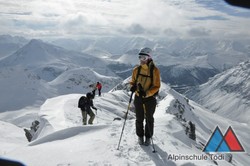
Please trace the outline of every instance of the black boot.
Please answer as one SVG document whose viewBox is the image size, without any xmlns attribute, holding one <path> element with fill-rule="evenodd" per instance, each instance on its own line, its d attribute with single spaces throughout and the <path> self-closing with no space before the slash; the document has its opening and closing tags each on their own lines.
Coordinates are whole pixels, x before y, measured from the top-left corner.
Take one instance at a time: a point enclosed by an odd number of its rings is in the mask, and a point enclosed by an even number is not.
<svg viewBox="0 0 250 166">
<path fill-rule="evenodd" d="M 28 131 L 30 130 L 24 129 L 26 138 L 27 138 L 30 143 L 32 139 L 32 136 L 30 132 Z"/>
<path fill-rule="evenodd" d="M 138 141 L 139 145 L 143 145 L 144 142 L 143 137 L 138 137 Z"/>
<path fill-rule="evenodd" d="M 146 137 L 146 139 L 144 143 L 145 146 L 149 146 L 150 144 L 150 138 Z"/>
</svg>

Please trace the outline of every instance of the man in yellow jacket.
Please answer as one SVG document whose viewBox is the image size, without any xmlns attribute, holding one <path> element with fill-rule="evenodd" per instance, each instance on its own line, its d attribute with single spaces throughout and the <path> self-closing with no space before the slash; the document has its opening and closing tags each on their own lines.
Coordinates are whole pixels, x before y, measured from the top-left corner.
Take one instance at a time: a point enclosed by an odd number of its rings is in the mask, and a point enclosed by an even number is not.
<svg viewBox="0 0 250 166">
<path fill-rule="evenodd" d="M 153 116 L 155 111 L 156 105 L 156 101 L 155 94 L 159 91 L 160 85 L 160 72 L 153 62 L 151 55 L 152 55 L 152 51 L 151 49 L 146 47 L 140 50 L 139 55 L 140 65 L 136 67 L 133 70 L 131 83 L 131 87 L 130 91 L 135 92 L 135 97 L 134 101 L 136 116 L 136 133 L 138 137 L 138 143 L 141 145 L 145 144 L 144 145 L 148 146 L 150 143 L 150 139 L 153 135 L 154 130 L 154 118 Z M 144 129 L 144 127 L 144 119 L 146 119 L 146 124 Z M 144 141 L 144 136 L 146 137 L 145 142 Z"/>
</svg>

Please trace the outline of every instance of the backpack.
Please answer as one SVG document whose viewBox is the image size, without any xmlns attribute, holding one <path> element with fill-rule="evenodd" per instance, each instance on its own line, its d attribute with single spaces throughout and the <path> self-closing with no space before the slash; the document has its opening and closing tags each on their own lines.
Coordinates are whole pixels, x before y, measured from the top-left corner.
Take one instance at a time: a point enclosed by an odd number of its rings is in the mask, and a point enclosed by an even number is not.
<svg viewBox="0 0 250 166">
<path fill-rule="evenodd" d="M 150 70 L 150 76 L 146 75 L 140 74 L 141 66 L 138 66 L 138 69 L 135 82 L 136 84 L 139 76 L 140 75 L 144 77 L 150 77 L 151 79 L 151 83 L 149 89 L 153 86 L 153 71 L 155 67 L 155 65 L 151 65 Z M 157 96 L 159 92 L 158 90 L 153 96 Z"/>
<path fill-rule="evenodd" d="M 87 106 L 88 102 L 88 101 L 87 97 L 83 96 L 81 96 L 78 102 L 78 108 L 83 108 L 84 110 L 85 106 Z"/>
</svg>

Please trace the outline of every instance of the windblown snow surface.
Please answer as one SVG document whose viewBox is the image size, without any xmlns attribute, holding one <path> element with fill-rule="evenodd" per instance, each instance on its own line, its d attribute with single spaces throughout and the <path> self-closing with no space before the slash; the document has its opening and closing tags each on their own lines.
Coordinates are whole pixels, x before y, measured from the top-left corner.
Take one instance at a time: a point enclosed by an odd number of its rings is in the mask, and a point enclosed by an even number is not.
<svg viewBox="0 0 250 166">
<path fill-rule="evenodd" d="M 111 92 L 105 93 L 100 97 L 96 96 L 94 100 L 94 105 L 98 108 L 93 125 L 82 126 L 80 109 L 77 106 L 78 99 L 83 94 L 70 94 L 48 99 L 40 108 L 38 115 L 30 108 L 22 110 L 1 113 L 0 118 L 1 131 L 0 146 L 1 157 L 20 161 L 28 166 L 68 166 L 97 165 L 168 165 L 172 166 L 179 165 L 191 166 L 196 165 L 229 165 L 249 165 L 250 161 L 249 154 L 250 147 L 248 143 L 250 136 L 248 126 L 234 122 L 207 111 L 196 103 L 189 101 L 183 96 L 163 84 L 155 114 L 155 127 L 153 140 L 154 146 L 140 146 L 137 142 L 137 137 L 135 131 L 135 116 L 133 104 L 131 103 L 120 145 L 118 150 L 119 140 L 124 122 L 124 117 L 128 107 L 129 99 L 131 94 L 125 90 L 116 90 Z M 216 157 L 223 156 L 221 160 L 216 158 L 210 159 L 209 155 L 203 152 L 201 143 L 206 144 L 216 126 L 219 126 L 222 132 L 225 132 L 228 127 L 232 126 L 239 140 L 242 144 L 246 152 L 242 153 L 233 153 L 232 163 L 228 163 L 228 154 L 221 153 L 212 155 Z M 185 133 L 185 122 L 179 119 L 174 115 L 176 111 L 175 106 L 178 102 L 184 109 L 183 117 L 187 121 L 192 121 L 196 126 L 196 141 L 191 140 Z M 38 120 L 42 123 L 32 142 L 28 143 L 24 135 L 23 129 L 25 125 L 27 128 L 33 120 Z M 182 156 L 197 156 L 201 158 L 200 160 L 193 158 L 186 159 L 180 158 Z M 122 120 L 113 120 L 118 117 Z M 13 125 L 13 123 L 19 125 L 20 127 Z M 152 152 L 155 147 L 156 153 Z"/>
</svg>

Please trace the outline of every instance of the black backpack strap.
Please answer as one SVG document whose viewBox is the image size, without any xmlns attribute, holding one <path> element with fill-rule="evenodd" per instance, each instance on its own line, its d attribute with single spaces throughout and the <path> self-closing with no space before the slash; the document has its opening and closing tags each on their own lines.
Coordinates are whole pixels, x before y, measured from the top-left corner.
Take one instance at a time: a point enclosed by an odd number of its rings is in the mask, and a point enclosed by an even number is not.
<svg viewBox="0 0 250 166">
<path fill-rule="evenodd" d="M 154 73 L 153 75 L 154 67 L 155 67 L 153 63 L 150 68 L 150 72 L 151 82 L 150 89 L 153 85 L 153 77 Z"/>
<path fill-rule="evenodd" d="M 137 74 L 136 77 L 135 84 L 137 84 L 138 78 L 140 73 L 141 67 L 142 66 L 138 66 Z"/>
<path fill-rule="evenodd" d="M 145 77 L 150 77 L 151 79 L 151 83 L 150 87 L 154 86 L 153 85 L 153 71 L 155 66 L 152 64 L 150 68 L 150 76 L 146 75 L 140 74 L 141 66 L 138 66 L 137 75 L 136 76 L 135 85 L 137 83 L 139 75 L 141 75 Z"/>
<path fill-rule="evenodd" d="M 154 79 L 153 81 L 154 74 L 153 73 L 155 66 L 153 63 L 150 69 L 151 83 L 150 88 L 154 87 L 153 86 L 153 83 Z M 156 96 L 154 97 L 158 96 L 159 91 L 158 91 L 152 96 Z"/>
</svg>

